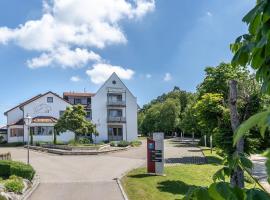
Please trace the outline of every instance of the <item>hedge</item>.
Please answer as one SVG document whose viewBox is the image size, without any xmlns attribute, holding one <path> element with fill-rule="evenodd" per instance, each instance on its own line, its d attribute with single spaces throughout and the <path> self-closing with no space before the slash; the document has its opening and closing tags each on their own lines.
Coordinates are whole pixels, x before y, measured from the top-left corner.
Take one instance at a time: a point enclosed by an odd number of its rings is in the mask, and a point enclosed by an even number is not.
<svg viewBox="0 0 270 200">
<path fill-rule="evenodd" d="M 35 173 L 35 171 L 32 167 L 32 166 L 25 164 L 21 162 L 8 160 L 0 160 L 0 177 L 10 177 L 8 176 L 14 175 L 30 180 L 34 177 Z"/>
</svg>

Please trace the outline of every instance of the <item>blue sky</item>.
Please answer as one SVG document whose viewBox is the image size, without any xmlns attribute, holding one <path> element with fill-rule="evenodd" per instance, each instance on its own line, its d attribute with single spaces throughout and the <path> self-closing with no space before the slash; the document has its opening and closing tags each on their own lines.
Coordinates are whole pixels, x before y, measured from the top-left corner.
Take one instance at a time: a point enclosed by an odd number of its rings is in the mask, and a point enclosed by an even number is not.
<svg viewBox="0 0 270 200">
<path fill-rule="evenodd" d="M 84 91 L 95 92 L 108 74 L 115 70 L 120 73 L 126 84 L 138 99 L 139 105 L 143 105 L 162 93 L 167 92 L 176 86 L 189 91 L 195 91 L 196 87 L 202 80 L 204 76 L 203 69 L 207 66 L 215 66 L 222 61 L 229 62 L 232 56 L 228 46 L 239 35 L 245 33 L 247 27 L 241 20 L 244 14 L 254 6 L 255 0 L 149 0 L 142 0 L 135 2 L 121 0 L 119 6 L 111 5 L 109 15 L 106 10 L 99 18 L 93 13 L 100 10 L 104 11 L 102 1 L 88 0 L 85 5 L 82 0 L 75 4 L 68 7 L 62 4 L 56 4 L 54 0 L 47 1 L 27 0 L 22 5 L 21 0 L 11 0 L 7 1 L 0 1 L 0 69 L 1 75 L 0 124 L 5 124 L 5 116 L 1 113 L 32 96 L 51 90 L 60 94 L 65 91 Z M 86 37 L 66 34 L 75 27 L 81 31 L 83 27 L 88 27 Z M 82 9 L 83 15 L 69 8 Z M 53 27 L 52 32 L 47 32 L 46 27 Z M 87 2 L 92 9 L 88 13 Z M 91 38 L 90 42 L 87 37 Z"/>
</svg>

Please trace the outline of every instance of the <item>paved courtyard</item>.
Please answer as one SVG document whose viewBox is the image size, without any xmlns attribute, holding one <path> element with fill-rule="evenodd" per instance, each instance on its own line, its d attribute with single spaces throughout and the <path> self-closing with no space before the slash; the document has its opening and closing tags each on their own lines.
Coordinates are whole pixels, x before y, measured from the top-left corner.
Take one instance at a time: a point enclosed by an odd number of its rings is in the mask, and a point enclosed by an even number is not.
<svg viewBox="0 0 270 200">
<path fill-rule="evenodd" d="M 62 156 L 32 151 L 30 153 L 30 162 L 39 174 L 41 183 L 37 189 L 30 198 L 32 200 L 60 200 L 58 199 L 73 200 L 95 199 L 102 200 L 119 200 L 123 199 L 119 187 L 114 179 L 131 170 L 140 166 L 145 166 L 146 162 L 146 142 L 144 141 L 142 146 L 137 148 L 132 148 L 126 151 L 119 152 L 102 155 L 78 156 Z M 168 140 L 165 143 L 165 157 L 167 162 L 171 164 L 195 162 L 198 160 L 204 160 L 203 156 L 199 148 L 183 144 L 177 139 L 176 141 Z M 26 162 L 26 150 L 23 148 L 0 148 L 0 153 L 9 151 L 12 155 L 12 159 Z"/>
</svg>

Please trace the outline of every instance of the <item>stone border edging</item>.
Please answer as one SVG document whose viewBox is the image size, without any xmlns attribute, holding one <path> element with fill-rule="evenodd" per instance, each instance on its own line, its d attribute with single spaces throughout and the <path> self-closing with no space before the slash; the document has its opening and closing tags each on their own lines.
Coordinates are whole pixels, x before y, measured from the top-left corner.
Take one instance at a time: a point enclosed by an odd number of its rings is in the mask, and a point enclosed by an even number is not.
<svg viewBox="0 0 270 200">
<path fill-rule="evenodd" d="M 97 155 L 101 154 L 110 153 L 121 151 L 127 150 L 132 147 L 131 146 L 123 147 L 119 147 L 119 149 L 106 150 L 102 151 L 103 150 L 99 151 L 65 151 L 56 149 L 42 148 L 44 147 L 29 146 L 30 149 L 47 153 L 55 154 L 60 155 Z M 25 147 L 26 149 L 26 146 Z"/>
<path fill-rule="evenodd" d="M 40 183 L 40 179 L 38 175 L 37 174 L 34 176 L 33 183 L 32 187 L 25 192 L 20 199 L 21 200 L 27 200 L 37 188 L 38 187 Z"/>
</svg>

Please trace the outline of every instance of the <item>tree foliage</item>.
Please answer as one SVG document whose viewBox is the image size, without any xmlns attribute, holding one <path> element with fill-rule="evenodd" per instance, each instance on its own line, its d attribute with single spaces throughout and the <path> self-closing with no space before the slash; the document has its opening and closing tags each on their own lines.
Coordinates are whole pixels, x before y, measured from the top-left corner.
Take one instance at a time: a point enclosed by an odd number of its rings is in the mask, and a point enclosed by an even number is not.
<svg viewBox="0 0 270 200">
<path fill-rule="evenodd" d="M 68 107 L 64 113 L 60 118 L 55 126 L 55 129 L 57 133 L 63 133 L 61 132 L 71 131 L 75 133 L 75 140 L 77 141 L 79 136 L 82 136 L 88 134 L 97 134 L 96 127 L 94 127 L 96 126 L 86 119 L 86 111 L 85 111 L 83 106 L 81 105 L 76 105 L 72 107 Z"/>
<path fill-rule="evenodd" d="M 179 89 L 180 88 L 176 87 L 171 92 L 162 95 L 153 100 L 148 104 L 144 106 L 140 111 L 138 117 L 138 121 L 139 131 L 144 134 L 160 131 L 167 133 L 165 134 L 170 134 L 181 129 L 181 123 L 182 115 L 185 109 L 193 97 L 193 94 Z"/>
</svg>

